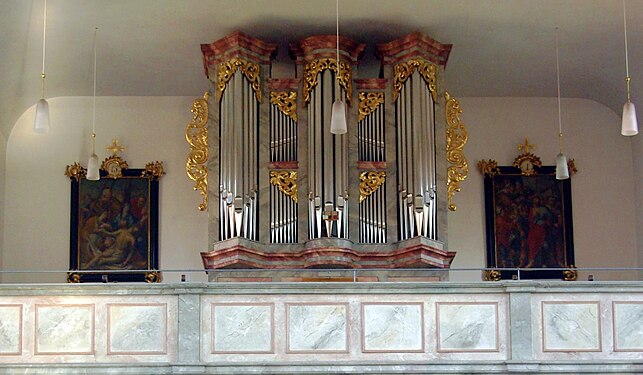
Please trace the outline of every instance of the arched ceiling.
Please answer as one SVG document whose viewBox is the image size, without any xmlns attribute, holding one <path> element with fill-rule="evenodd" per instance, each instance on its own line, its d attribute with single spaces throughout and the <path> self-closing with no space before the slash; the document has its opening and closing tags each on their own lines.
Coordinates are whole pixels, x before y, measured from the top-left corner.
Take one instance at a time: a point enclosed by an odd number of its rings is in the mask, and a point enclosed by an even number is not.
<svg viewBox="0 0 643 375">
<path fill-rule="evenodd" d="M 561 83 L 562 96 L 585 98 L 600 102 L 620 114 L 625 98 L 625 75 L 622 0 L 340 0 L 340 34 L 368 44 L 363 71 L 377 75 L 377 63 L 373 55 L 375 43 L 390 41 L 417 30 L 441 42 L 454 44 L 446 71 L 446 86 L 457 97 L 493 96 L 556 97 L 555 26 L 559 26 Z M 199 96 L 209 87 L 202 68 L 200 44 L 212 42 L 236 30 L 280 45 L 274 76 L 294 76 L 287 53 L 287 43 L 315 34 L 333 34 L 335 30 L 335 0 L 48 0 L 46 97 L 91 95 L 93 62 L 92 43 L 94 27 L 98 27 L 98 96 Z M 7 138 L 16 119 L 39 99 L 40 83 L 43 0 L 0 0 L 0 132 Z M 643 0 L 627 0 L 628 35 L 633 98 L 636 104 L 643 103 Z"/>
</svg>

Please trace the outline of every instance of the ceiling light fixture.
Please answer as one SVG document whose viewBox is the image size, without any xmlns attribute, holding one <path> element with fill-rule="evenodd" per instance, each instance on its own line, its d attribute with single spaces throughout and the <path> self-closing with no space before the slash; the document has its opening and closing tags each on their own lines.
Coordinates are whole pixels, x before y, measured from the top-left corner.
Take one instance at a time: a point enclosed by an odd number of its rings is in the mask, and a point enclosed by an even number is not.
<svg viewBox="0 0 643 375">
<path fill-rule="evenodd" d="M 558 27 L 556 27 L 556 59 L 557 79 L 558 101 L 558 111 L 559 133 L 559 153 L 556 159 L 556 179 L 560 180 L 569 179 L 569 172 L 567 160 L 566 156 L 563 153 L 563 135 L 562 130 L 561 107 L 560 79 L 559 62 L 559 48 L 558 31 Z"/>
<path fill-rule="evenodd" d="M 346 111 L 344 102 L 342 101 L 341 88 L 340 90 L 339 80 L 341 76 L 341 69 L 339 49 L 339 0 L 336 0 L 336 62 L 337 66 L 336 77 L 336 92 L 337 98 L 332 105 L 330 133 L 335 134 L 343 134 L 347 133 Z"/>
<path fill-rule="evenodd" d="M 96 70 L 97 72 L 96 65 L 96 36 L 98 28 L 95 28 L 94 33 L 94 42 L 93 49 L 94 55 L 93 78 L 93 106 L 92 129 L 92 153 L 89 159 L 86 177 L 88 181 L 89 180 L 95 181 L 100 179 L 99 160 L 95 152 L 96 125 Z"/>
<path fill-rule="evenodd" d="M 42 56 L 41 88 L 41 97 L 36 106 L 36 112 L 34 121 L 33 132 L 41 134 L 49 132 L 50 125 L 49 106 L 47 101 L 44 96 L 45 86 L 45 75 L 46 29 L 47 4 L 47 0 L 44 0 L 43 21 L 43 33 Z"/>
<path fill-rule="evenodd" d="M 628 55 L 627 32 L 626 9 L 625 0 L 623 0 L 623 15 L 624 29 L 625 51 L 626 75 L 625 82 L 626 80 L 626 88 L 627 100 L 623 107 L 622 122 L 622 127 L 621 134 L 624 136 L 633 136 L 638 134 L 638 126 L 636 112 L 634 104 L 630 101 L 630 85 L 629 66 Z"/>
</svg>

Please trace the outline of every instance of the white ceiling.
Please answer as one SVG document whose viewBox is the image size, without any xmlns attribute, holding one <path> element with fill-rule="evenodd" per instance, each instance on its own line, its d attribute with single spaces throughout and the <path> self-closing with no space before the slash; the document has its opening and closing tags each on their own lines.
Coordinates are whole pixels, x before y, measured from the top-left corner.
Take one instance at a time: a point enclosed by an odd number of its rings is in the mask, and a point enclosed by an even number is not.
<svg viewBox="0 0 643 375">
<path fill-rule="evenodd" d="M 443 43 L 453 44 L 446 75 L 447 89 L 457 97 L 486 96 L 556 96 L 555 27 L 559 26 L 561 83 L 562 96 L 585 98 L 600 102 L 620 114 L 625 97 L 625 75 L 622 0 L 340 0 L 340 26 L 342 35 L 367 44 L 364 68 L 359 71 L 375 77 L 379 69 L 373 55 L 375 43 L 390 41 L 414 31 L 420 31 Z M 236 30 L 279 45 L 275 76 L 292 76 L 286 44 L 310 35 L 335 33 L 335 0 L 48 0 L 47 41 L 47 97 L 91 95 L 93 62 L 92 41 L 94 28 L 98 26 L 98 96 L 200 96 L 209 87 L 202 68 L 200 44 L 215 41 Z M 42 26 L 43 0 L 0 0 L 0 131 L 7 138 L 16 119 L 39 99 L 42 50 Z M 633 98 L 639 108 L 643 108 L 643 0 L 627 0 L 628 35 Z"/>
</svg>

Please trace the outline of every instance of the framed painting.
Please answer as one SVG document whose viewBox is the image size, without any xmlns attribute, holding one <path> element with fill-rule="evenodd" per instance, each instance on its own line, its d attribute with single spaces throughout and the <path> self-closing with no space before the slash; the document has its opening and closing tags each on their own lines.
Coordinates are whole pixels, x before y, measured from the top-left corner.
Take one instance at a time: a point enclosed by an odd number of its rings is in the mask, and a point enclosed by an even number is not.
<svg viewBox="0 0 643 375">
<path fill-rule="evenodd" d="M 482 160 L 477 164 L 484 176 L 487 262 L 486 280 L 518 279 L 516 268 L 520 268 L 520 279 L 554 279 L 575 280 L 573 238 L 571 179 L 556 180 L 554 166 L 542 166 L 540 159 L 528 150 L 533 147 L 526 141 L 520 148 L 526 151 L 515 159 L 512 166 L 498 166 L 494 160 Z M 568 164 L 571 176 L 576 171 L 573 159 Z"/>
<path fill-rule="evenodd" d="M 102 163 L 99 181 L 86 180 L 86 170 L 77 163 L 66 167 L 66 174 L 71 180 L 70 270 L 67 282 L 157 282 L 161 280 L 158 271 L 158 208 L 159 178 L 164 174 L 161 162 L 148 163 L 144 169 L 129 169 L 126 161 L 119 157 L 116 152 Z"/>
</svg>

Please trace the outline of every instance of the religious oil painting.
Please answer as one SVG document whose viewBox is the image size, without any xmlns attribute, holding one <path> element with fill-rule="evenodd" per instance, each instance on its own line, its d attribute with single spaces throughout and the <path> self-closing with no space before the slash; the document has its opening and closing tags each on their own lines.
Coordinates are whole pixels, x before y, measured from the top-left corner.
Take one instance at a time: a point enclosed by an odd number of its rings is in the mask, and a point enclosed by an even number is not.
<svg viewBox="0 0 643 375">
<path fill-rule="evenodd" d="M 160 173 L 154 170 L 154 163 L 148 164 L 149 169 L 126 169 L 127 164 L 116 155 L 103 163 L 100 180 L 92 181 L 85 178 L 86 174 L 82 167 L 76 167 L 80 172 L 68 174 L 71 179 L 71 217 L 70 282 L 158 281 L 158 183 L 158 177 L 163 174 L 160 163 L 155 166 L 161 169 Z"/>
<path fill-rule="evenodd" d="M 478 165 L 484 176 L 487 255 L 487 268 L 492 268 L 492 272 L 487 271 L 485 278 L 489 280 L 525 278 L 530 279 L 557 278 L 569 280 L 575 280 L 572 223 L 571 180 L 556 180 L 554 166 L 542 166 L 539 158 L 527 151 L 517 157 L 513 166 L 498 166 L 494 160 L 481 161 Z M 502 270 L 521 268 L 520 277 L 517 270 Z M 572 160 L 570 171 L 575 171 Z"/>
</svg>

